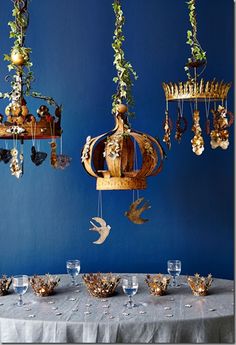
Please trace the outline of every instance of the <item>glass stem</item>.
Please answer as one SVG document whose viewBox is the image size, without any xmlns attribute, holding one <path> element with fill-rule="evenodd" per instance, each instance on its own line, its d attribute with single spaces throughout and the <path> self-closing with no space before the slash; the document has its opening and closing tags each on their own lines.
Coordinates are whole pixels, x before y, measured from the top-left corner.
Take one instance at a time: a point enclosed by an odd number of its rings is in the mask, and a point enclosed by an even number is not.
<svg viewBox="0 0 236 345">
<path fill-rule="evenodd" d="M 127 296 L 129 297 L 128 304 L 131 309 L 133 305 L 132 296 L 131 295 Z"/>
<path fill-rule="evenodd" d="M 19 294 L 18 305 L 18 306 L 22 306 L 23 304 L 22 294 Z"/>
<path fill-rule="evenodd" d="M 173 276 L 173 285 L 175 288 L 176 284 L 176 278 L 177 277 Z"/>
<path fill-rule="evenodd" d="M 75 279 L 73 275 L 71 277 L 72 282 L 72 286 L 76 285 L 75 284 Z"/>
</svg>

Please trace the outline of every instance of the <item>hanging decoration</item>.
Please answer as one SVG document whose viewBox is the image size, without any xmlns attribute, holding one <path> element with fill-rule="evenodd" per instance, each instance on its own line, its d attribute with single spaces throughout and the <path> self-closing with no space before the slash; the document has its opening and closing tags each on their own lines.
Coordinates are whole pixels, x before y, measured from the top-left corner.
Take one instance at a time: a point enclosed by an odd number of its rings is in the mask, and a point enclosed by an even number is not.
<svg viewBox="0 0 236 345">
<path fill-rule="evenodd" d="M 90 230 L 96 231 L 100 234 L 100 238 L 93 243 L 98 244 L 102 244 L 110 233 L 111 227 L 107 225 L 102 215 L 102 190 L 129 190 L 133 191 L 133 198 L 136 190 L 138 199 L 131 204 L 129 211 L 124 214 L 135 224 L 142 224 L 148 220 L 140 217 L 143 211 L 151 207 L 146 203 L 139 209 L 135 208 L 142 202 L 144 198 L 139 198 L 138 191 L 146 189 L 146 177 L 159 174 L 162 168 L 164 156 L 164 152 L 158 139 L 156 139 L 149 135 L 132 129 L 131 122 L 135 115 L 133 110 L 134 104 L 134 100 L 132 92 L 133 81 L 137 79 L 138 77 L 130 62 L 126 60 L 123 48 L 123 43 L 125 39 L 123 32 L 123 26 L 125 22 L 125 18 L 119 0 L 114 0 L 113 7 L 116 20 L 112 46 L 114 51 L 114 63 L 117 73 L 113 80 L 117 87 L 115 94 L 112 97 L 112 112 L 115 121 L 115 125 L 114 129 L 96 137 L 88 136 L 82 151 L 81 158 L 82 164 L 87 173 L 96 179 L 96 188 L 99 192 L 98 199 L 98 217 L 91 218 L 100 224 L 100 228 L 90 221 L 93 226 Z"/>
<path fill-rule="evenodd" d="M 144 200 L 144 198 L 142 197 L 140 198 L 139 198 L 130 205 L 130 209 L 126 212 L 125 211 L 125 216 L 132 222 L 136 224 L 143 224 L 149 220 L 147 219 L 145 219 L 141 218 L 141 214 L 146 210 L 150 209 L 151 207 L 148 202 L 145 202 L 142 207 L 138 208 L 138 207 Z"/>
<path fill-rule="evenodd" d="M 116 17 L 113 47 L 114 51 L 114 62 L 117 72 L 117 76 L 113 79 L 117 86 L 117 90 L 113 97 L 112 111 L 115 121 L 115 126 L 113 130 L 93 138 L 91 136 L 87 137 L 82 153 L 81 160 L 85 169 L 89 174 L 97 179 L 97 190 L 138 190 L 146 188 L 146 177 L 156 175 L 161 171 L 163 162 L 163 150 L 158 140 L 149 135 L 132 129 L 130 122 L 135 113 L 129 111 L 134 104 L 132 92 L 133 79 L 137 79 L 137 75 L 129 61 L 126 61 L 122 47 L 123 42 L 125 38 L 122 32 L 125 19 L 121 7 L 120 1 L 115 0 L 113 7 Z M 141 167 L 134 168 L 134 163 L 136 155 L 140 155 Z M 139 152 L 136 152 L 136 142 Z"/>
<path fill-rule="evenodd" d="M 106 224 L 105 220 L 99 217 L 95 217 L 91 219 L 93 220 L 99 224 L 100 226 L 95 225 L 91 220 L 90 222 L 93 227 L 89 229 L 92 231 L 95 231 L 99 233 L 100 236 L 98 240 L 93 242 L 95 244 L 102 244 L 106 239 L 110 232 L 111 228 L 110 226 Z"/>
<path fill-rule="evenodd" d="M 203 73 L 207 64 L 206 52 L 202 48 L 198 40 L 197 33 L 196 0 L 190 0 L 187 2 L 188 6 L 191 29 L 187 31 L 187 43 L 191 49 L 191 56 L 186 64 L 185 69 L 188 79 L 186 82 L 172 83 L 163 83 L 166 100 L 166 113 L 164 125 L 164 136 L 163 140 L 166 144 L 169 150 L 171 147 L 171 138 L 172 122 L 169 117 L 169 102 L 177 101 L 178 105 L 178 115 L 176 123 L 176 131 L 175 138 L 179 144 L 187 127 L 187 121 L 183 116 L 184 101 L 189 101 L 191 107 L 193 123 L 192 128 L 194 135 L 191 141 L 192 145 L 192 150 L 197 156 L 203 153 L 205 144 L 203 137 L 203 131 L 201 127 L 202 118 L 200 117 L 199 102 L 205 102 L 206 116 L 205 125 L 206 133 L 211 139 L 211 147 L 214 149 L 218 147 L 226 150 L 229 145 L 229 128 L 233 122 L 233 114 L 227 110 L 227 96 L 232 83 L 219 82 L 215 80 L 206 82 L 200 77 Z M 210 109 L 213 105 L 213 122 L 209 117 Z M 180 112 L 180 102 L 182 107 Z M 214 129 L 211 129 L 212 124 Z"/>
<path fill-rule="evenodd" d="M 37 166 L 41 165 L 46 158 L 47 154 L 36 149 L 35 142 L 44 139 L 51 139 L 50 143 L 53 157 L 58 161 L 51 159 L 52 167 L 66 165 L 62 164 L 60 155 L 55 157 L 56 139 L 61 137 L 62 132 L 61 125 L 61 118 L 62 108 L 52 97 L 46 96 L 32 90 L 32 83 L 34 80 L 32 69 L 32 63 L 30 59 L 31 49 L 25 46 L 26 31 L 29 23 L 28 0 L 13 0 L 13 9 L 12 14 L 14 19 L 8 23 L 10 27 L 10 38 L 14 38 L 14 44 L 9 55 L 5 54 L 4 59 L 9 62 L 8 69 L 14 75 L 8 75 L 5 79 L 11 83 L 11 91 L 7 92 L 0 92 L 0 99 L 7 99 L 9 102 L 5 110 L 5 116 L 0 114 L 0 139 L 9 140 L 13 141 L 13 146 L 11 150 L 7 148 L 0 148 L 0 159 L 5 163 L 10 163 L 10 170 L 13 175 L 18 178 L 23 175 L 23 166 L 24 162 L 23 145 L 25 140 L 32 140 L 31 159 L 33 163 Z M 55 114 L 52 115 L 47 105 L 40 105 L 37 111 L 37 117 L 32 114 L 27 105 L 26 98 L 28 97 L 34 98 L 45 102 L 50 106 L 55 108 Z"/>
</svg>

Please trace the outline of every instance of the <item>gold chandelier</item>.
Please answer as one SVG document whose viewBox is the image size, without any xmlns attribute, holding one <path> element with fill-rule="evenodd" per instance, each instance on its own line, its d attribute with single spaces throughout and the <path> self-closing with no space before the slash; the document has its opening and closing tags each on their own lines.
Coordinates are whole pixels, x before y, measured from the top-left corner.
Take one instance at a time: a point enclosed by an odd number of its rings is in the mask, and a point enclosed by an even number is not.
<svg viewBox="0 0 236 345">
<path fill-rule="evenodd" d="M 9 55 L 5 55 L 4 60 L 8 60 L 8 71 L 14 73 L 5 78 L 11 83 L 11 90 L 8 92 L 0 92 L 0 99 L 7 99 L 9 102 L 5 110 L 5 116 L 0 115 L 0 139 L 9 140 L 13 141 L 13 149 L 6 147 L 0 149 L 0 161 L 10 164 L 10 168 L 11 174 L 18 178 L 22 176 L 24 171 L 24 162 L 23 145 L 25 140 L 32 140 L 31 159 L 36 166 L 40 166 L 47 157 L 47 153 L 36 150 L 35 141 L 43 139 L 51 139 L 50 143 L 51 155 L 50 159 L 52 168 L 64 168 L 70 163 L 70 158 L 64 154 L 57 155 L 56 150 L 56 138 L 60 138 L 62 133 L 61 124 L 61 119 L 62 107 L 51 97 L 42 95 L 41 93 L 32 91 L 31 85 L 34 79 L 30 57 L 31 49 L 25 46 L 26 33 L 29 21 L 28 0 L 13 0 L 13 9 L 12 13 L 14 20 L 9 22 L 10 30 L 10 37 L 14 39 L 14 44 Z M 27 106 L 27 97 L 31 97 L 45 101 L 47 105 L 41 104 L 37 110 L 37 116 L 33 115 Z M 55 108 L 54 115 L 50 114 L 49 105 Z M 20 152 L 18 152 L 18 146 L 20 146 Z"/>
<path fill-rule="evenodd" d="M 191 141 L 192 145 L 192 151 L 197 155 L 201 155 L 204 150 L 204 140 L 200 123 L 200 119 L 199 102 L 205 102 L 206 118 L 206 133 L 210 138 L 210 143 L 213 150 L 219 147 L 223 149 L 227 149 L 229 145 L 229 128 L 233 122 L 233 114 L 227 108 L 227 96 L 232 83 L 219 82 L 215 80 L 205 82 L 201 76 L 205 69 L 207 64 L 206 52 L 202 48 L 197 38 L 196 0 L 189 0 L 188 4 L 191 29 L 187 31 L 187 42 L 190 46 L 192 55 L 189 59 L 185 67 L 188 78 L 187 82 L 171 83 L 163 83 L 163 87 L 166 99 L 166 108 L 164 125 L 163 125 L 165 134 L 163 139 L 169 150 L 171 147 L 171 134 L 173 127 L 173 123 L 169 115 L 169 102 L 176 101 L 178 104 L 178 112 L 176 126 L 175 139 L 180 143 L 183 135 L 187 128 L 187 120 L 184 116 L 183 111 L 185 101 L 189 101 L 191 106 L 193 122 L 192 129 L 194 135 Z M 213 116 L 211 124 L 210 115 L 210 109 Z M 213 104 L 213 109 L 210 108 Z"/>
<path fill-rule="evenodd" d="M 116 17 L 113 47 L 114 51 L 114 64 L 118 73 L 113 80 L 117 85 L 117 91 L 113 96 L 113 107 L 112 111 L 115 121 L 115 128 L 107 133 L 98 136 L 94 138 L 88 136 L 82 151 L 81 161 L 85 169 L 89 174 L 97 179 L 96 190 L 141 190 L 146 188 L 146 177 L 156 175 L 161 171 L 163 163 L 164 153 L 158 139 L 144 133 L 132 129 L 130 121 L 133 115 L 129 110 L 134 104 L 131 89 L 133 84 L 132 77 L 137 80 L 137 76 L 130 62 L 126 61 L 122 47 L 122 43 L 124 39 L 122 32 L 123 25 L 125 20 L 119 0 L 115 0 L 113 6 Z M 142 162 L 139 166 L 138 161 Z"/>
</svg>

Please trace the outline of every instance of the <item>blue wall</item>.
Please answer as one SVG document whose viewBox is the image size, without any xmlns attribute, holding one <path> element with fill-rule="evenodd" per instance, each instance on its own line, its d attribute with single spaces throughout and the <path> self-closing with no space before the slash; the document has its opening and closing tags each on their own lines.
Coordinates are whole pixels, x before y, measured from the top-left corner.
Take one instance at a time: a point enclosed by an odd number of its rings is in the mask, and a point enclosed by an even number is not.
<svg viewBox="0 0 236 345">
<path fill-rule="evenodd" d="M 9 175 L 9 166 L 0 165 L 1 202 L 0 207 L 0 273 L 14 274 L 19 273 L 57 273 L 65 271 L 65 261 L 69 258 L 80 258 L 82 263 L 82 271 L 153 272 L 166 271 L 166 260 L 173 258 L 182 259 L 184 275 L 199 272 L 203 274 L 211 273 L 216 277 L 233 278 L 233 197 L 234 170 L 233 130 L 231 129 L 230 147 L 227 151 L 211 150 L 208 139 L 203 156 L 197 157 L 192 153 L 190 141 L 192 135 L 190 128 L 181 146 L 174 142 L 162 173 L 158 177 L 149 179 L 149 188 L 141 194 L 152 203 L 152 209 L 145 214 L 151 220 L 143 226 L 132 225 L 123 215 L 132 199 L 132 192 L 103 192 L 104 217 L 112 227 L 111 233 L 104 245 L 98 246 L 91 243 L 98 235 L 88 230 L 90 218 L 97 215 L 97 194 L 94 180 L 85 173 L 80 163 L 80 151 L 87 135 L 97 135 L 113 127 L 113 119 L 110 114 L 112 94 L 115 88 L 112 79 L 114 75 L 112 41 L 114 17 L 110 0 L 33 0 L 30 5 L 31 15 L 31 24 L 27 42 L 33 49 L 32 56 L 36 78 L 35 89 L 52 96 L 64 105 L 63 125 L 64 129 L 63 148 L 74 160 L 66 171 L 55 171 L 50 168 L 49 160 L 41 167 L 34 167 L 29 158 L 30 143 L 26 144 L 25 176 L 19 181 Z M 177 81 L 185 78 L 183 67 L 190 52 L 185 44 L 188 16 L 185 0 L 123 0 L 126 19 L 125 33 L 127 38 L 126 55 L 140 76 L 134 87 L 137 118 L 133 123 L 134 128 L 161 136 L 165 104 L 161 81 Z M 204 78 L 215 78 L 233 81 L 233 0 L 198 0 L 199 39 L 208 53 L 208 66 Z M 11 0 L 2 0 L 0 8 L 0 39 L 1 55 L 8 52 L 12 43 L 8 38 L 7 22 L 11 19 Z M 4 81 L 6 63 L 0 62 L 1 89 L 7 90 L 8 85 Z M 233 110 L 233 88 L 229 96 L 229 108 Z M 190 109 L 186 106 L 185 114 L 191 124 Z M 38 103 L 28 102 L 29 106 L 36 111 Z M 44 142 L 41 147 L 49 152 L 48 143 Z M 174 117 L 176 111 L 174 107 L 170 109 Z M 6 102 L 1 107 L 3 113 Z"/>
</svg>

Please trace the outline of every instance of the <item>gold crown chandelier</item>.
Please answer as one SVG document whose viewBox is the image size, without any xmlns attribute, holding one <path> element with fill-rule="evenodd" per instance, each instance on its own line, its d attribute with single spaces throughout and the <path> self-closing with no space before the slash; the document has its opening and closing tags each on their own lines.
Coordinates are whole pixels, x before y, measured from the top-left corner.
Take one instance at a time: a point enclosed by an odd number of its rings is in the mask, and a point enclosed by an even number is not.
<svg viewBox="0 0 236 345">
<path fill-rule="evenodd" d="M 140 190 L 146 188 L 146 177 L 158 174 L 162 168 L 163 156 L 163 150 L 158 140 L 147 134 L 132 129 L 129 120 L 134 114 L 128 111 L 128 106 L 132 107 L 134 103 L 131 90 L 133 84 L 132 77 L 137 80 L 137 76 L 130 63 L 125 60 L 122 44 L 124 37 L 122 33 L 122 28 L 125 21 L 121 7 L 120 2 L 116 0 L 113 5 L 116 17 L 113 47 L 114 51 L 114 64 L 117 71 L 117 75 L 113 80 L 117 85 L 117 91 L 113 96 L 113 106 L 112 110 L 115 120 L 115 127 L 113 130 L 94 138 L 88 136 L 82 152 L 82 162 L 85 169 L 89 174 L 97 179 L 97 190 Z M 140 155 L 141 166 L 138 167 L 137 160 L 137 155 Z M 136 152 L 137 147 L 140 153 Z"/>
<path fill-rule="evenodd" d="M 133 190 L 133 201 L 125 215 L 130 221 L 136 224 L 143 224 L 149 220 L 141 218 L 141 214 L 150 207 L 149 203 L 145 201 L 141 207 L 141 203 L 145 200 L 139 197 L 139 190 L 146 189 L 146 177 L 157 175 L 162 169 L 164 154 L 162 147 L 158 140 L 147 134 L 132 129 L 130 121 L 134 114 L 130 110 L 134 105 L 134 100 L 132 94 L 133 79 L 137 79 L 137 75 L 132 66 L 125 58 L 122 44 L 125 39 L 122 31 L 125 20 L 119 0 L 114 0 L 113 7 L 116 19 L 112 46 L 114 51 L 114 63 L 117 73 L 113 80 L 117 85 L 117 91 L 113 96 L 112 111 L 115 121 L 115 126 L 113 130 L 93 138 L 88 136 L 82 151 L 81 159 L 83 166 L 88 174 L 96 178 L 96 187 L 99 191 L 98 200 L 98 216 L 92 218 L 90 230 L 98 232 L 100 236 L 94 244 L 102 244 L 106 239 L 110 232 L 111 228 L 102 217 L 102 190 Z M 137 200 L 135 200 L 135 192 L 137 195 Z M 93 220 L 99 224 L 99 225 L 94 224 Z"/>
<path fill-rule="evenodd" d="M 32 91 L 31 85 L 34 79 L 33 72 L 31 71 L 32 63 L 30 60 L 31 49 L 25 46 L 26 31 L 29 23 L 28 0 L 13 0 L 13 9 L 12 13 L 14 20 L 9 22 L 10 29 L 10 38 L 14 38 L 14 44 L 9 55 L 4 55 L 4 60 L 9 61 L 8 68 L 9 72 L 13 71 L 13 75 L 7 75 L 6 80 L 11 82 L 11 92 L 0 92 L 0 98 L 10 100 L 5 110 L 5 116 L 0 115 L 0 139 L 5 139 L 6 147 L 0 149 L 0 161 L 10 164 L 10 170 L 13 175 L 18 178 L 22 176 L 24 171 L 24 162 L 23 145 L 25 140 L 32 140 L 31 159 L 33 163 L 37 166 L 41 165 L 46 158 L 47 154 L 36 149 L 37 140 L 46 139 L 51 139 L 50 145 L 51 151 L 51 164 L 53 168 L 64 168 L 70 163 L 70 158 L 64 154 L 57 155 L 56 150 L 56 138 L 60 138 L 62 133 L 61 124 L 61 116 L 62 108 L 55 101 L 52 97 L 45 96 L 40 93 Z M 30 112 L 27 106 L 26 97 L 31 97 L 45 101 L 49 105 L 55 107 L 55 116 L 51 115 L 48 106 L 44 104 L 39 106 L 37 110 L 37 115 L 38 119 Z M 8 150 L 7 140 L 13 141 L 13 148 Z M 18 153 L 18 144 L 20 147 L 20 153 Z"/>
<path fill-rule="evenodd" d="M 175 139 L 180 143 L 183 135 L 187 128 L 187 121 L 183 114 L 184 101 L 190 101 L 193 120 L 192 130 L 195 136 L 191 140 L 193 152 L 197 155 L 201 155 L 204 150 L 204 141 L 200 124 L 200 112 L 198 108 L 199 102 L 205 102 L 206 120 L 206 134 L 210 136 L 210 142 L 212 149 L 219 147 L 223 149 L 227 149 L 229 145 L 229 133 L 228 128 L 233 124 L 233 114 L 227 110 L 227 95 L 232 83 L 219 82 L 215 80 L 205 82 L 200 77 L 206 68 L 207 62 L 206 53 L 202 48 L 197 38 L 196 0 L 190 0 L 188 3 L 189 15 L 191 30 L 187 30 L 187 43 L 191 48 L 192 57 L 188 59 L 185 70 L 189 79 L 185 82 L 173 83 L 163 83 L 166 100 L 166 106 L 165 119 L 163 127 L 165 132 L 163 140 L 169 149 L 171 148 L 171 132 L 173 128 L 173 123 L 169 115 L 169 102 L 177 101 L 178 105 L 178 113 L 177 117 Z M 210 113 L 210 108 L 213 116 L 213 128 L 211 128 Z M 213 103 L 213 110 L 211 108 Z"/>
</svg>

